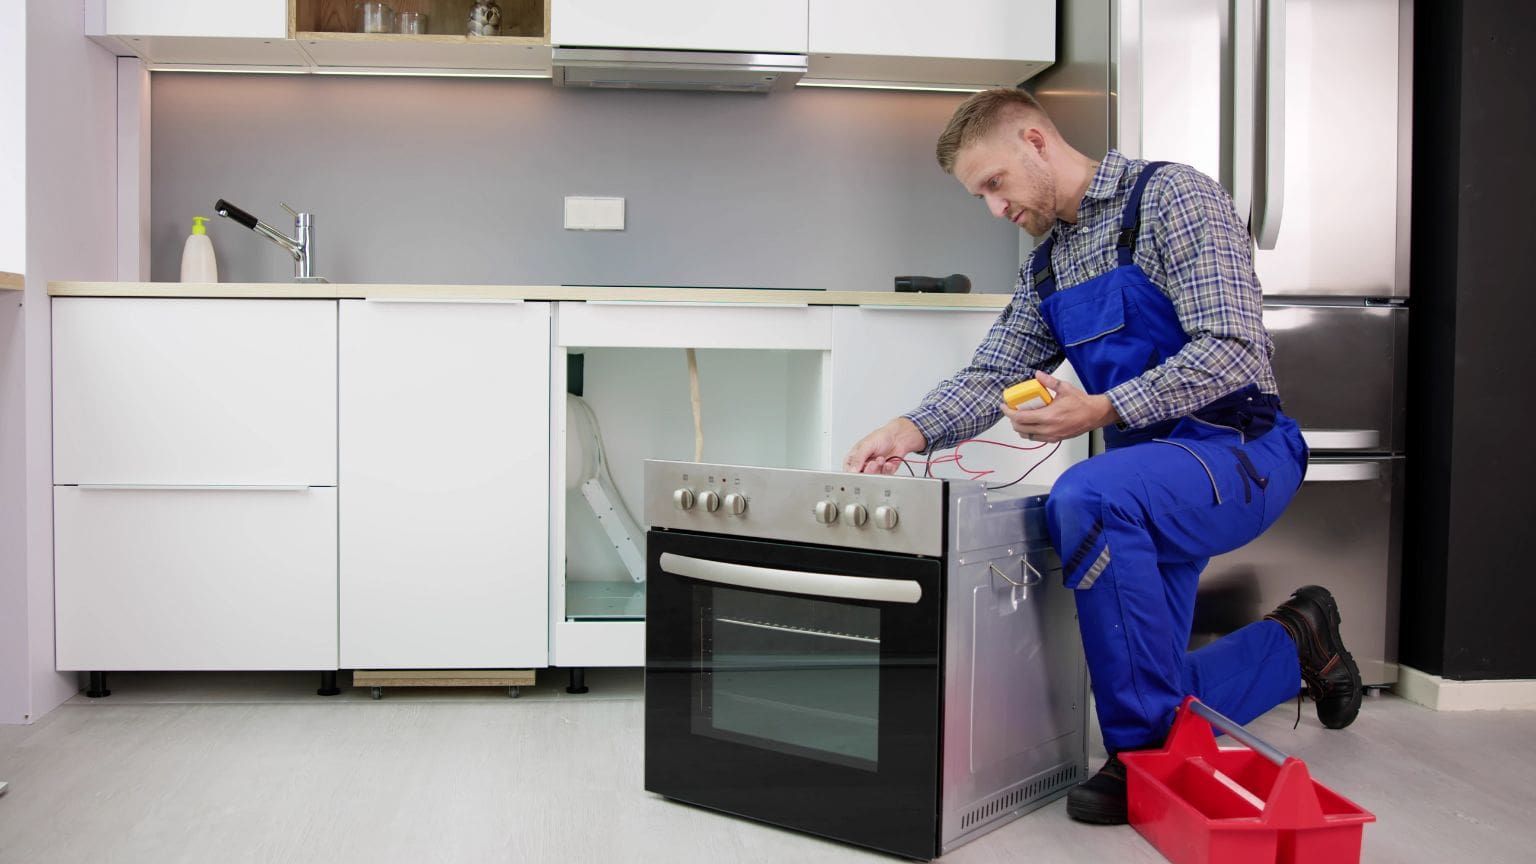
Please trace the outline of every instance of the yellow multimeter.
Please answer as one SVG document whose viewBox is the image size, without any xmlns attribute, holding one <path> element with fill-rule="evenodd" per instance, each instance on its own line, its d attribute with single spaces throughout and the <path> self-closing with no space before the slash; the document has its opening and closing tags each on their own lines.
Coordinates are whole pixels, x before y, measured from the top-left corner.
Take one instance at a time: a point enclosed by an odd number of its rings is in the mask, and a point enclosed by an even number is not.
<svg viewBox="0 0 1536 864">
<path fill-rule="evenodd" d="M 1003 394 L 1003 401 L 1014 410 L 1039 408 L 1048 405 L 1053 401 L 1053 397 L 1049 390 L 1036 379 L 1030 379 L 1011 386 L 1006 389 Z"/>
</svg>

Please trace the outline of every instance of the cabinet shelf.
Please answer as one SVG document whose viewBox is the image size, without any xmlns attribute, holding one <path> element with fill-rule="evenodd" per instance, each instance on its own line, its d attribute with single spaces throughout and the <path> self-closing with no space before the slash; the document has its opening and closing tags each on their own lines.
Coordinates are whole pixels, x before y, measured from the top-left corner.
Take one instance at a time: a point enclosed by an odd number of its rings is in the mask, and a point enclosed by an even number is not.
<svg viewBox="0 0 1536 864">
<path fill-rule="evenodd" d="M 369 34 L 346 32 L 309 31 L 297 33 L 295 38 L 304 43 L 329 42 L 384 45 L 436 45 L 543 46 L 546 42 L 540 37 L 512 36 L 476 36 L 437 34 L 415 35 L 389 34 Z"/>
</svg>

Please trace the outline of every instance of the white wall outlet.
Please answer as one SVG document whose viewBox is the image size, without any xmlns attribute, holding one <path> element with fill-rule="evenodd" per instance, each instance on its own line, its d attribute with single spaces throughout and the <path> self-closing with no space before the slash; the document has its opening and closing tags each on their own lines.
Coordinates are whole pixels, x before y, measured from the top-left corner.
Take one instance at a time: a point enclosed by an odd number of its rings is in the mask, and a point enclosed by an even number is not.
<svg viewBox="0 0 1536 864">
<path fill-rule="evenodd" d="M 598 197 L 566 196 L 564 200 L 564 227 L 568 230 L 625 230 L 625 199 L 621 197 Z"/>
</svg>

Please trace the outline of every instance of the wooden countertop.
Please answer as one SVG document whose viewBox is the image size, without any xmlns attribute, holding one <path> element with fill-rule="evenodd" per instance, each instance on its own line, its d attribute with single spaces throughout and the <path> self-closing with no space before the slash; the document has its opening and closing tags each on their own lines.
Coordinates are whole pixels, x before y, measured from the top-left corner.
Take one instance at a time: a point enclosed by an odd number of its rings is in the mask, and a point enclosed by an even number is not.
<svg viewBox="0 0 1536 864">
<path fill-rule="evenodd" d="M 789 305 L 817 305 L 1001 309 L 1009 302 L 1009 294 L 925 294 L 878 291 L 839 291 L 702 288 L 664 288 L 564 286 L 251 283 L 211 283 L 49 282 L 50 296 L 313 299 L 408 299 L 454 301 L 493 300 L 576 301 L 631 303 Z"/>
<path fill-rule="evenodd" d="M 24 289 L 24 275 L 6 271 L 0 271 L 0 290 L 12 290 L 19 291 Z"/>
</svg>

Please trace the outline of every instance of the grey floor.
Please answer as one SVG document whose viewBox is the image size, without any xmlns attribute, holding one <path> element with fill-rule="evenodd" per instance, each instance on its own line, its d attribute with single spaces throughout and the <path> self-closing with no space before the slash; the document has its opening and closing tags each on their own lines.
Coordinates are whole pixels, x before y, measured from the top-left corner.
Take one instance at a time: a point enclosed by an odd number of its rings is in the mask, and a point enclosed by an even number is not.
<svg viewBox="0 0 1536 864">
<path fill-rule="evenodd" d="M 317 675 L 115 674 L 107 700 L 76 697 L 29 727 L 0 727 L 0 779 L 10 784 L 0 799 L 0 862 L 699 862 L 876 862 L 900 860 L 673 803 L 642 791 L 641 683 L 633 670 L 596 670 L 587 696 L 566 695 L 561 676 L 550 674 L 516 701 L 497 690 L 391 690 L 377 703 L 361 688 L 327 700 L 313 695 Z M 1293 731 L 1294 705 L 1278 708 L 1250 727 L 1272 743 L 1306 760 L 1314 776 L 1377 814 L 1379 822 L 1365 828 L 1363 860 L 1381 862 L 1536 861 L 1536 712 L 1434 713 L 1389 695 L 1369 698 L 1358 722 L 1346 732 L 1323 731 L 1306 704 L 1300 727 Z M 1071 823 L 1060 800 L 946 856 L 944 862 L 1153 862 L 1164 860 L 1130 828 L 1094 828 Z"/>
</svg>

